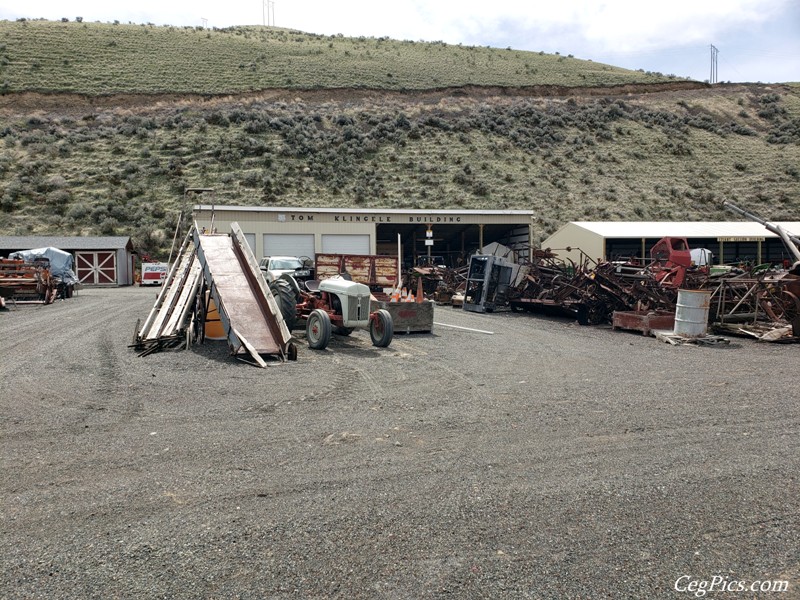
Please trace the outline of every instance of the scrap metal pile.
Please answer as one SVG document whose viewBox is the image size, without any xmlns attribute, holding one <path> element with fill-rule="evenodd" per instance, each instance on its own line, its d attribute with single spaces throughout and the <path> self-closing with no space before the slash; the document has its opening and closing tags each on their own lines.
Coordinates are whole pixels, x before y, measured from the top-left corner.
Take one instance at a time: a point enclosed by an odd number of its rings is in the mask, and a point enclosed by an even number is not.
<svg viewBox="0 0 800 600">
<path fill-rule="evenodd" d="M 723 206 L 729 210 L 761 224 L 767 229 L 780 237 L 789 255 L 793 257 L 794 263 L 790 269 L 775 270 L 768 265 L 758 266 L 749 273 L 721 280 L 713 293 L 712 300 L 716 309 L 711 315 L 715 322 L 714 329 L 719 332 L 738 333 L 752 336 L 765 341 L 800 341 L 800 238 L 777 225 L 769 223 L 729 202 L 724 202 Z"/>
<path fill-rule="evenodd" d="M 749 335 L 767 341 L 800 341 L 800 265 L 789 271 L 764 265 L 743 271 L 711 276 L 708 269 L 689 265 L 675 269 L 674 257 L 666 261 L 655 261 L 645 266 L 634 262 L 601 262 L 597 264 L 585 257 L 581 263 L 559 261 L 556 255 L 549 251 L 536 255 L 520 286 L 512 290 L 509 303 L 512 309 L 571 317 L 586 325 L 614 322 L 615 313 L 657 315 L 675 312 L 679 289 L 711 291 L 710 319 L 717 333 Z"/>
<path fill-rule="evenodd" d="M 714 282 L 716 286 L 712 294 L 710 315 L 715 332 L 734 335 L 741 334 L 755 337 L 764 341 L 800 341 L 800 265 L 789 271 L 778 271 L 766 268 L 758 269 L 737 276 L 724 278 Z"/>
<path fill-rule="evenodd" d="M 796 260 L 791 269 L 764 264 L 745 269 L 734 268 L 713 274 L 707 266 L 694 266 L 686 238 L 663 238 L 652 248 L 650 260 L 647 264 L 640 260 L 594 262 L 581 251 L 579 262 L 560 260 L 552 250 L 530 250 L 529 255 L 533 258 L 523 268 L 528 270 L 509 294 L 509 304 L 512 310 L 523 310 L 571 317 L 583 324 L 616 323 L 615 315 L 641 316 L 674 314 L 679 290 L 709 290 L 711 294 L 709 317 L 713 330 L 719 333 L 751 336 L 766 341 L 800 341 L 800 238 L 727 203 L 726 207 L 763 224 L 781 237 L 789 253 Z"/>
<path fill-rule="evenodd" d="M 615 311 L 674 311 L 678 288 L 699 289 L 704 281 L 703 275 L 692 269 L 688 254 L 688 246 L 683 238 L 664 238 L 654 248 L 652 263 L 644 265 L 637 261 L 612 262 L 608 261 L 596 263 L 582 253 L 580 262 L 558 260 L 558 255 L 549 250 L 533 252 L 534 259 L 528 266 L 528 272 L 521 284 L 511 292 L 509 302 L 512 309 L 547 313 L 575 318 L 583 325 L 593 325 L 611 321 Z"/>
</svg>

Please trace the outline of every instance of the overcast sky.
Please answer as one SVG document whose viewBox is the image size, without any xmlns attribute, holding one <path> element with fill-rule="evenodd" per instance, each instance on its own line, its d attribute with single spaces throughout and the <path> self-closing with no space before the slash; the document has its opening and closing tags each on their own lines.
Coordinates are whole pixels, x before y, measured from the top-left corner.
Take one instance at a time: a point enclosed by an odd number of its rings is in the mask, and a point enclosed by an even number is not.
<svg viewBox="0 0 800 600">
<path fill-rule="evenodd" d="M 800 0 L 674 0 L 654 2 L 650 0 L 408 0 L 390 3 L 377 0 L 133 0 L 125 3 L 102 0 L 0 0 L 0 19 L 41 18 L 55 20 L 80 16 L 86 21 L 145 23 L 218 27 L 270 24 L 311 33 L 432 41 L 566 54 L 618 66 L 704 80 L 710 79 L 711 44 L 718 48 L 717 75 L 719 81 L 748 82 L 800 82 Z"/>
</svg>

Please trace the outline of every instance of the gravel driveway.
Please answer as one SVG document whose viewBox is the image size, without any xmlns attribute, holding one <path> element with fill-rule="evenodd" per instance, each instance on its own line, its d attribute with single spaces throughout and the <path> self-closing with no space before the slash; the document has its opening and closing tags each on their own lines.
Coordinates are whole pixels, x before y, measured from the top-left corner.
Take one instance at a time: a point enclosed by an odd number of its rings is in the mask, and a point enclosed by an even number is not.
<svg viewBox="0 0 800 600">
<path fill-rule="evenodd" d="M 761 344 L 742 339 L 721 347 L 671 346 L 640 335 L 525 314 L 479 315 L 437 306 L 435 322 L 492 332 L 484 333 L 436 325 L 433 335 L 397 335 L 388 349 L 372 348 L 366 331 L 335 338 L 327 351 L 315 352 L 300 344 L 299 360 L 258 369 L 231 358 L 223 341 L 139 358 L 129 347 L 137 319 L 145 319 L 157 293 L 150 288 L 84 289 L 75 298 L 46 307 L 26 306 L 0 313 L 0 419 L 2 518 L 0 594 L 3 598 L 695 598 L 685 587 L 692 581 L 789 581 L 786 593 L 712 592 L 710 598 L 800 598 L 800 374 L 800 346 Z"/>
</svg>

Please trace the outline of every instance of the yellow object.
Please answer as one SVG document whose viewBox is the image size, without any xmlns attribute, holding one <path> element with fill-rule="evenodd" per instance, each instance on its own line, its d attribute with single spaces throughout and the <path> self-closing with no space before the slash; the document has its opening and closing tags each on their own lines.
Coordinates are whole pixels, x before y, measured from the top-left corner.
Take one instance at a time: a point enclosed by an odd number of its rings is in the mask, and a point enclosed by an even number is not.
<svg viewBox="0 0 800 600">
<path fill-rule="evenodd" d="M 205 333 L 206 339 L 217 340 L 225 340 L 227 336 L 226 335 L 216 306 L 213 299 L 207 297 L 208 303 L 208 311 L 206 316 Z"/>
</svg>

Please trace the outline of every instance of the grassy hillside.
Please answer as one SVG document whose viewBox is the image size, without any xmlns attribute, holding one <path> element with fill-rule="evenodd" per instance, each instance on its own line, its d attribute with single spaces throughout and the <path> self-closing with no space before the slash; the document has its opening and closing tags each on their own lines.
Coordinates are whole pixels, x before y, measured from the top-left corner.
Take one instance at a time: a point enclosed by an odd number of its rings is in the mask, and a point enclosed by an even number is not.
<svg viewBox="0 0 800 600">
<path fill-rule="evenodd" d="M 361 88 L 395 90 L 415 90 L 467 85 L 500 86 L 557 85 L 562 86 L 591 86 L 657 82 L 674 79 L 658 74 L 633 71 L 565 56 L 511 50 L 392 40 L 387 38 L 351 38 L 317 35 L 269 27 L 238 27 L 220 30 L 186 27 L 65 22 L 29 21 L 0 21 L 0 90 L 13 92 L 30 91 L 91 94 L 138 93 L 178 93 L 223 94 L 275 88 Z"/>
<path fill-rule="evenodd" d="M 514 85 L 410 92 L 410 78 L 401 91 L 366 89 L 366 78 L 348 80 L 345 71 L 325 74 L 333 90 L 274 90 L 221 97 L 155 96 L 146 101 L 126 95 L 107 97 L 29 93 L 36 90 L 61 89 L 41 72 L 40 76 L 7 84 L 17 90 L 0 96 L 0 233 L 18 235 L 52 233 L 131 234 L 140 249 L 158 253 L 169 245 L 186 187 L 214 187 L 217 203 L 321 207 L 458 208 L 526 208 L 538 213 L 537 236 L 544 237 L 569 220 L 679 220 L 732 218 L 718 206 L 726 198 L 774 220 L 800 220 L 800 85 L 687 86 L 675 81 L 656 93 L 645 87 L 559 89 L 560 96 L 536 97 Z M 373 52 L 381 45 L 432 56 L 481 56 L 488 60 L 549 60 L 564 78 L 580 77 L 575 64 L 604 68 L 588 62 L 501 50 L 471 49 L 375 40 L 330 39 L 262 28 L 221 32 L 91 24 L 30 22 L 4 25 L 6 31 L 39 26 L 41 31 L 124 32 L 172 41 L 178 54 L 190 52 L 179 43 L 208 35 L 247 46 L 247 35 L 287 36 L 282 48 L 318 44 Z M 153 88 L 159 80 L 142 63 L 140 88 L 123 87 L 126 94 Z M 299 87 L 308 63 L 285 58 L 285 68 Z M 10 57 L 2 72 L 35 73 L 10 60 L 16 53 L 7 40 L 0 55 Z M 97 77 L 91 85 L 107 91 L 125 78 Z M 433 60 L 424 71 L 444 78 L 448 69 Z M 631 72 L 609 68 L 603 85 Z M 76 63 L 107 58 L 87 50 Z M 537 62 L 537 85 L 547 81 L 543 62 Z M 50 44 L 41 43 L 43 56 L 55 52 Z M 367 64 L 376 77 L 386 69 Z"/>
</svg>

